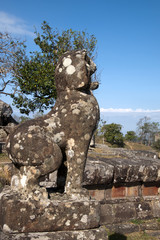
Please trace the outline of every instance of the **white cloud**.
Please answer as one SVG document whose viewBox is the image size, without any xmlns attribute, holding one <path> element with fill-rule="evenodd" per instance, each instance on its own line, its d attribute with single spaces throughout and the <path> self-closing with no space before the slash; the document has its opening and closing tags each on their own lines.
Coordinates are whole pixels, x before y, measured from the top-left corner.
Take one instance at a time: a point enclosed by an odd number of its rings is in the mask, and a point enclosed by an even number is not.
<svg viewBox="0 0 160 240">
<path fill-rule="evenodd" d="M 23 19 L 17 18 L 16 16 L 8 14 L 8 13 L 1 11 L 0 12 L 0 31 L 6 31 L 10 33 L 21 35 L 25 35 L 34 36 L 33 32 L 29 30 L 29 28 Z"/>
<path fill-rule="evenodd" d="M 160 113 L 160 109 L 155 110 L 145 109 L 136 109 L 134 110 L 130 108 L 123 109 L 121 108 L 113 109 L 115 108 L 111 108 L 103 109 L 105 108 L 100 108 L 100 112 L 103 113 L 107 112 L 114 113 Z"/>
</svg>

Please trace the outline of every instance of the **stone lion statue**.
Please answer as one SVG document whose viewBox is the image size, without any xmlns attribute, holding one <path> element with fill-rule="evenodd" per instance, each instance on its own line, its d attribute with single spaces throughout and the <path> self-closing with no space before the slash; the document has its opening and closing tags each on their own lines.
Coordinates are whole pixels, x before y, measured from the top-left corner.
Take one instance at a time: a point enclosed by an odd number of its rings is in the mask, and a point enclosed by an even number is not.
<svg viewBox="0 0 160 240">
<path fill-rule="evenodd" d="M 69 51 L 62 55 L 57 65 L 55 73 L 55 80 L 57 92 L 57 99 L 55 105 L 49 113 L 39 118 L 27 121 L 19 125 L 10 134 L 7 140 L 6 148 L 10 158 L 16 167 L 17 171 L 12 177 L 11 183 L 12 187 L 28 189 L 30 190 L 37 186 L 39 177 L 59 169 L 66 161 L 67 173 L 65 184 L 65 192 L 68 194 L 81 192 L 82 190 L 83 175 L 89 146 L 92 135 L 96 128 L 99 117 L 99 107 L 97 102 L 92 93 L 91 89 L 97 88 L 98 84 L 94 83 L 91 83 L 91 75 L 96 71 L 96 66 L 88 56 L 85 50 L 80 51 Z"/>
</svg>

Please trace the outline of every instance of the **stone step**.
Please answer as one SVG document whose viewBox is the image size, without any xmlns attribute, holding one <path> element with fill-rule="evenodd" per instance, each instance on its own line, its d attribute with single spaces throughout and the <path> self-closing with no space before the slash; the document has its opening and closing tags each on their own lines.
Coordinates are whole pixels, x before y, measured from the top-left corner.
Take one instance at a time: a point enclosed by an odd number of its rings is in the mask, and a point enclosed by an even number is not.
<svg viewBox="0 0 160 240">
<path fill-rule="evenodd" d="M 107 233 L 107 232 L 104 227 L 99 227 L 101 228 L 85 230 L 75 231 L 66 231 L 48 232 L 44 232 L 30 233 L 24 234 L 26 233 L 14 234 L 10 234 L 8 235 L 1 232 L 0 233 L 0 239 L 3 240 L 108 240 Z"/>
</svg>

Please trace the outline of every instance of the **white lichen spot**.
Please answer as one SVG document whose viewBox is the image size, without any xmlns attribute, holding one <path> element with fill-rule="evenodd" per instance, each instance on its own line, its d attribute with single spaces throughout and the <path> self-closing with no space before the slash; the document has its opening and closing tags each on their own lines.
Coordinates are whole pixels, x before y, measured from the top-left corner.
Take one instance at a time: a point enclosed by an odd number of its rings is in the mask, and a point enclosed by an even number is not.
<svg viewBox="0 0 160 240">
<path fill-rule="evenodd" d="M 85 140 L 89 140 L 90 139 L 90 135 L 89 134 L 85 134 L 84 138 Z"/>
<path fill-rule="evenodd" d="M 26 175 L 22 175 L 22 177 L 20 181 L 20 182 L 23 188 L 24 187 L 25 187 L 27 183 L 27 176 Z"/>
<path fill-rule="evenodd" d="M 71 138 L 66 142 L 68 143 L 68 147 L 71 149 L 75 144 L 75 140 L 72 138 Z"/>
<path fill-rule="evenodd" d="M 8 148 L 10 148 L 10 142 L 8 142 L 7 147 Z"/>
<path fill-rule="evenodd" d="M 84 238 L 85 237 L 83 232 L 79 232 L 78 237 L 77 235 L 77 240 L 83 240 Z M 75 226 L 77 226 L 76 223 Z"/>
<path fill-rule="evenodd" d="M 78 88 L 80 88 L 84 86 L 85 85 L 83 81 L 82 83 L 78 85 Z M 80 77 L 79 76 L 79 78 L 80 78 Z"/>
<path fill-rule="evenodd" d="M 66 187 L 69 188 L 71 184 L 71 182 L 68 182 Z"/>
<path fill-rule="evenodd" d="M 140 204 L 139 203 L 138 208 L 141 212 L 143 209 L 142 210 L 142 205 Z"/>
<path fill-rule="evenodd" d="M 73 219 L 77 219 L 77 214 L 75 212 L 73 215 Z"/>
<path fill-rule="evenodd" d="M 80 110 L 79 109 L 75 109 L 71 112 L 74 114 L 79 115 L 80 114 Z"/>
<path fill-rule="evenodd" d="M 30 218 L 31 220 L 35 219 L 35 215 L 31 215 Z"/>
<path fill-rule="evenodd" d="M 28 138 L 32 138 L 32 134 L 28 134 Z"/>
<path fill-rule="evenodd" d="M 14 138 L 19 138 L 21 134 L 20 132 L 15 135 L 14 134 Z"/>
<path fill-rule="evenodd" d="M 11 231 L 10 227 L 6 224 L 4 224 L 3 227 L 3 232 L 6 233 L 10 233 Z"/>
<path fill-rule="evenodd" d="M 71 65 L 67 67 L 66 71 L 68 75 L 72 75 L 76 70 L 74 66 L 72 65 Z"/>
<path fill-rule="evenodd" d="M 80 152 L 80 156 L 81 154 L 83 157 L 84 153 L 85 152 Z"/>
<path fill-rule="evenodd" d="M 12 160 L 14 159 L 12 157 L 10 153 L 9 155 L 9 159 Z"/>
<path fill-rule="evenodd" d="M 77 59 L 78 58 L 81 58 L 81 54 L 76 54 Z"/>
<path fill-rule="evenodd" d="M 89 206 L 89 202 L 84 202 L 85 207 L 86 206 Z"/>
<path fill-rule="evenodd" d="M 62 113 L 66 113 L 68 111 L 66 109 L 62 109 Z"/>
<path fill-rule="evenodd" d="M 48 125 L 47 128 L 51 130 L 51 129 L 56 127 L 56 121 L 58 125 L 59 121 L 60 123 L 60 119 L 56 117 L 52 116 L 54 117 L 49 118 L 43 121 L 49 124 Z"/>
<path fill-rule="evenodd" d="M 71 58 L 64 58 L 64 59 L 63 63 L 64 67 L 69 67 L 67 66 L 71 65 L 72 61 Z"/>
<path fill-rule="evenodd" d="M 68 155 L 71 159 L 74 155 L 74 151 L 70 149 L 69 151 L 68 149 Z"/>
<path fill-rule="evenodd" d="M 13 175 L 11 179 L 11 186 L 14 187 L 18 187 L 20 182 L 19 183 L 19 179 L 18 176 L 14 175 Z"/>
<path fill-rule="evenodd" d="M 55 134 L 53 139 L 55 143 L 59 143 L 62 139 L 63 136 L 65 135 L 64 132 L 60 132 L 60 133 Z"/>
<path fill-rule="evenodd" d="M 77 158 L 77 163 L 79 164 L 83 163 L 82 162 L 81 158 Z"/>
<path fill-rule="evenodd" d="M 62 68 L 59 68 L 59 72 L 62 72 Z"/>
<path fill-rule="evenodd" d="M 30 132 L 36 129 L 37 126 L 36 125 L 32 125 L 28 127 L 28 131 Z"/>
<path fill-rule="evenodd" d="M 90 240 L 95 240 L 95 235 L 91 234 L 90 236 Z"/>
<path fill-rule="evenodd" d="M 21 145 L 20 144 L 20 149 L 23 150 L 25 148 Z"/>
<path fill-rule="evenodd" d="M 66 94 L 65 99 L 68 100 L 68 96 Z"/>
<path fill-rule="evenodd" d="M 80 221 L 84 223 L 87 223 L 88 217 L 87 215 L 83 215 Z"/>
<path fill-rule="evenodd" d="M 64 224 L 67 226 L 71 225 L 70 224 L 70 220 L 66 220 L 68 221 Z"/>
<path fill-rule="evenodd" d="M 143 172 L 145 167 L 146 166 L 142 166 L 142 164 L 139 169 L 139 172 Z"/>
<path fill-rule="evenodd" d="M 20 212 L 25 212 L 26 210 L 26 208 L 22 208 L 21 207 Z"/>
<path fill-rule="evenodd" d="M 20 146 L 17 142 L 14 146 L 15 149 L 19 149 Z"/>
</svg>

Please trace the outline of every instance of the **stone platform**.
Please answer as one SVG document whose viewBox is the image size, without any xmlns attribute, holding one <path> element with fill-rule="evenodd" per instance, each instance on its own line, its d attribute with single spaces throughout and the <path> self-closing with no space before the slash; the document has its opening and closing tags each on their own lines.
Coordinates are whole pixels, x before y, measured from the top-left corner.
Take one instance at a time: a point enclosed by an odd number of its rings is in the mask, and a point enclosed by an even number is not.
<svg viewBox="0 0 160 240">
<path fill-rule="evenodd" d="M 43 233 L 41 232 L 34 233 L 30 233 L 10 234 L 5 234 L 1 232 L 0 233 L 0 239 L 3 240 L 106 240 L 108 239 L 106 230 L 102 227 L 101 227 L 97 229 L 82 230 L 76 231 L 66 231 L 48 232 Z"/>
<path fill-rule="evenodd" d="M 100 228 L 100 202 L 93 200 L 84 198 L 80 199 L 68 199 L 63 194 L 58 200 L 52 196 L 52 199 L 48 199 L 48 196 L 46 196 L 46 192 L 43 194 L 37 190 L 33 193 L 28 194 L 22 193 L 21 194 L 17 191 L 13 190 L 9 187 L 5 187 L 0 195 L 0 215 L 1 239 L 23 239 L 27 240 L 32 239 L 48 239 L 46 240 L 55 239 L 65 239 L 63 240 L 72 239 L 107 239 L 107 234 L 104 228 Z"/>
</svg>

